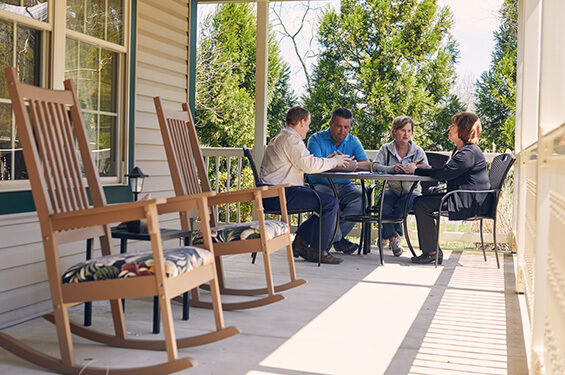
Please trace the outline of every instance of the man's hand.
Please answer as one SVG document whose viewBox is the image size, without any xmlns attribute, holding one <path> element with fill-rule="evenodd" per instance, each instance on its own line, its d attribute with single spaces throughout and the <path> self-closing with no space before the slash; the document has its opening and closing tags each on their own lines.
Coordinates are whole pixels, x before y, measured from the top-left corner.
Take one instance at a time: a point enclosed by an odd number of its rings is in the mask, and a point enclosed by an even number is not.
<svg viewBox="0 0 565 375">
<path fill-rule="evenodd" d="M 349 157 L 351 156 L 343 154 L 341 153 L 337 154 L 333 153 L 332 157 L 337 160 L 337 166 L 334 170 L 343 170 L 350 171 L 355 169 L 349 169 L 351 168 L 355 168 L 357 163 L 354 159 L 354 157 Z"/>
<path fill-rule="evenodd" d="M 353 159 L 355 157 L 352 157 L 352 161 L 351 159 L 347 166 L 342 169 L 345 171 L 356 171 L 358 166 L 358 162 L 357 161 Z"/>
</svg>

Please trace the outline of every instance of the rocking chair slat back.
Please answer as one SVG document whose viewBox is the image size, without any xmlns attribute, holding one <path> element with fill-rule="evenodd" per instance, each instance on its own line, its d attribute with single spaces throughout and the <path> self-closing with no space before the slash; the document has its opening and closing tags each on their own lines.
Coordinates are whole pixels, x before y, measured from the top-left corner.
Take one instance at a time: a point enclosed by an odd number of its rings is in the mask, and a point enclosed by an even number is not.
<svg viewBox="0 0 565 375">
<path fill-rule="evenodd" d="M 65 91 L 48 90 L 18 82 L 16 69 L 10 69 L 8 75 L 8 84 L 13 103 L 14 112 L 19 125 L 18 132 L 22 146 L 25 160 L 34 160 L 26 164 L 36 208 L 39 217 L 85 209 L 90 206 L 83 177 L 84 172 L 94 206 L 102 206 L 107 204 L 93 158 L 78 99 L 72 81 L 65 81 Z M 100 238 L 103 254 L 110 254 L 111 244 L 108 235 Z M 98 227 L 83 231 L 85 238 L 101 231 Z M 110 231 L 109 226 L 103 226 L 102 231 L 109 235 Z M 80 159 L 76 152 L 77 146 L 80 152 Z"/>
<path fill-rule="evenodd" d="M 176 196 L 212 191 L 210 185 L 207 173 L 190 111 L 180 111 L 168 110 L 163 107 L 160 97 L 154 97 L 155 106 L 159 109 L 157 113 L 172 179 Z M 213 208 L 214 213 L 211 218 L 212 225 L 215 225 L 214 217 L 215 213 Z"/>
</svg>

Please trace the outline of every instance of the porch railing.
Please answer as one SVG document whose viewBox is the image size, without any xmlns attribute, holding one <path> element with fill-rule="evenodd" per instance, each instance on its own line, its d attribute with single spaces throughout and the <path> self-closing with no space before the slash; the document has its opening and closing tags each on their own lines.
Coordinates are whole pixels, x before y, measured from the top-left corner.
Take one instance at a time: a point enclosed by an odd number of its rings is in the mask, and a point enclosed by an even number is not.
<svg viewBox="0 0 565 375">
<path fill-rule="evenodd" d="M 203 147 L 202 151 L 209 174 L 212 187 L 216 191 L 228 191 L 253 187 L 253 176 L 247 161 L 244 156 L 241 148 Z M 440 236 L 442 241 L 473 243 L 480 243 L 480 236 L 476 228 L 476 223 L 460 221 L 448 221 L 444 218 L 442 224 L 442 232 Z M 238 204 L 223 207 L 216 213 L 218 222 L 240 222 L 244 216 L 251 214 L 251 206 Z M 508 243 L 510 236 L 511 224 L 504 226 L 505 220 L 497 220 L 502 224 L 497 227 L 497 243 Z M 414 217 L 410 217 L 409 228 L 410 239 L 417 240 Z M 371 160 L 375 158 L 378 150 L 367 150 L 367 155 Z M 485 242 L 492 242 L 492 235 L 487 227 Z M 352 231 L 352 235 L 359 236 L 361 230 L 357 227 Z M 486 154 L 487 161 L 491 161 L 497 154 Z M 372 238 L 376 238 L 377 234 L 374 227 Z"/>
</svg>

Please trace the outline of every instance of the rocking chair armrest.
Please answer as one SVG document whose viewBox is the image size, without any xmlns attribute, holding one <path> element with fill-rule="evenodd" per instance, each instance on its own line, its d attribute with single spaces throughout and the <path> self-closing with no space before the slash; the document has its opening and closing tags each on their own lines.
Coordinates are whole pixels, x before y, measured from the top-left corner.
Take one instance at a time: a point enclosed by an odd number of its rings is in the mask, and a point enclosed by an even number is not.
<svg viewBox="0 0 565 375">
<path fill-rule="evenodd" d="M 116 204 L 98 207 L 94 207 L 86 209 L 50 215 L 51 222 L 54 230 L 58 231 L 102 225 L 118 222 L 138 220 L 146 217 L 145 209 L 150 206 L 160 204 L 166 200 L 159 198 L 158 199 L 146 200 Z"/>
<path fill-rule="evenodd" d="M 234 191 L 222 192 L 218 193 L 214 196 L 209 198 L 208 201 L 210 206 L 215 206 L 228 203 L 234 203 L 241 202 L 254 201 L 257 193 L 262 197 L 262 193 L 269 190 L 269 186 L 262 186 L 259 187 L 248 189 Z"/>
<path fill-rule="evenodd" d="M 158 203 L 158 212 L 160 215 L 168 213 L 173 213 L 194 210 L 198 210 L 198 206 L 197 201 L 200 199 L 204 199 L 208 201 L 210 197 L 215 196 L 217 193 L 210 191 L 212 192 L 201 192 L 203 193 L 185 195 L 167 198 L 166 201 Z"/>
<path fill-rule="evenodd" d="M 262 198 L 280 197 L 281 193 L 281 191 L 284 192 L 284 189 L 291 186 L 290 184 L 281 184 L 277 185 L 263 185 L 268 188 L 262 194 Z"/>
</svg>

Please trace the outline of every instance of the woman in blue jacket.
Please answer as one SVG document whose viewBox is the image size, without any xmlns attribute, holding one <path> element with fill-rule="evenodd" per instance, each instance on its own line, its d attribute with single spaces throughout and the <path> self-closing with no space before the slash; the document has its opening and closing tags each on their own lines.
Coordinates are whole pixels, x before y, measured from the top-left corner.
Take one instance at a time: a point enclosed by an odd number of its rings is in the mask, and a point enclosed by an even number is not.
<svg viewBox="0 0 565 375">
<path fill-rule="evenodd" d="M 406 167 L 408 172 L 423 176 L 430 176 L 439 180 L 447 182 L 447 192 L 460 189 L 471 190 L 483 190 L 490 189 L 486 160 L 482 151 L 478 146 L 481 130 L 481 124 L 477 115 L 469 112 L 456 113 L 452 118 L 452 124 L 449 129 L 449 139 L 457 146 L 449 160 L 442 168 L 418 167 L 412 163 Z M 435 263 L 437 243 L 436 221 L 433 213 L 437 212 L 443 194 L 433 194 L 416 197 L 413 207 L 416 216 L 419 244 L 422 254 L 411 259 L 412 263 L 423 264 Z M 491 197 L 487 194 L 479 194 L 459 193 L 448 197 L 446 208 L 450 220 L 462 220 L 488 211 Z M 441 250 L 437 262 L 442 264 L 443 256 Z"/>
</svg>

